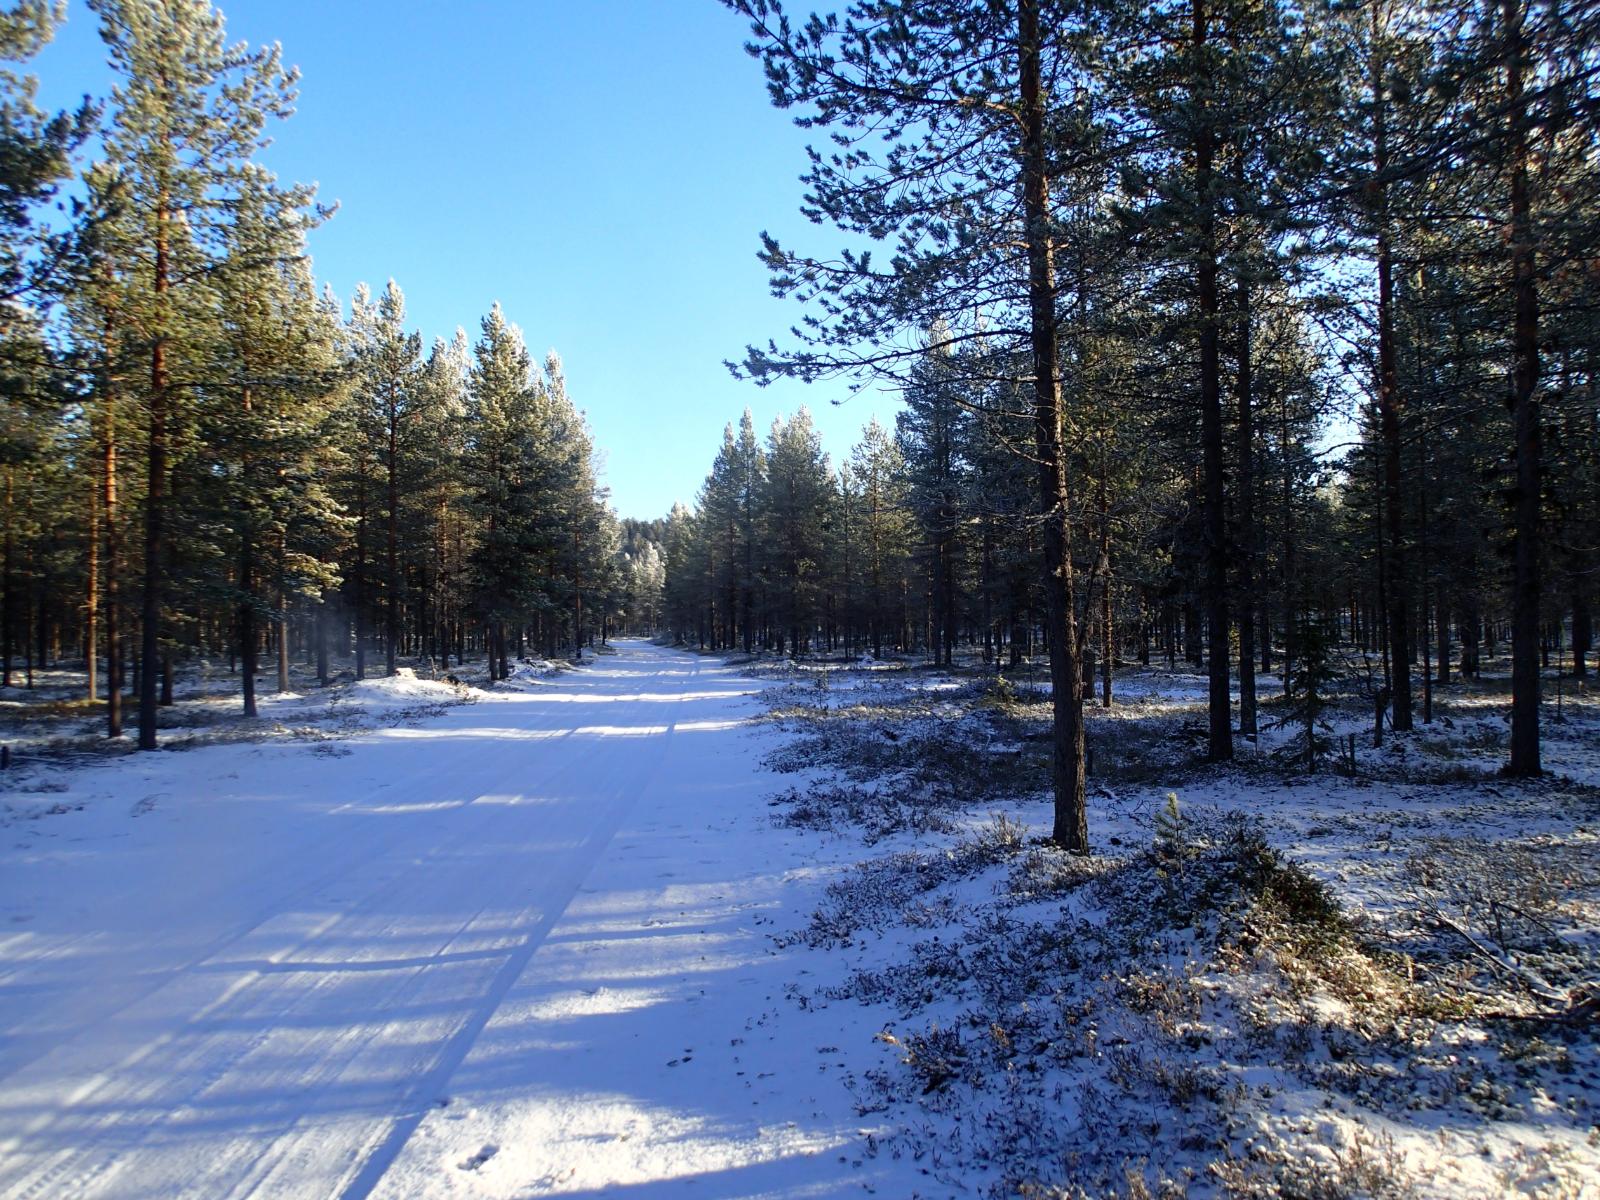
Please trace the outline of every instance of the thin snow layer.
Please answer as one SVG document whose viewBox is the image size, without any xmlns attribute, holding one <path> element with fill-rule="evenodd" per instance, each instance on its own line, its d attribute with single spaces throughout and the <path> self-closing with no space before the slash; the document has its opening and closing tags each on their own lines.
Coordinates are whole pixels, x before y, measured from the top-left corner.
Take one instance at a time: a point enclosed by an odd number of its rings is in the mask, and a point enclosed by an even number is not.
<svg viewBox="0 0 1600 1200">
<path fill-rule="evenodd" d="M 0 799 L 0 1197 L 767 1197 L 984 1195 L 1027 1177 L 1041 1200 L 1074 1177 L 1109 1195 L 1091 1167 L 1143 1171 L 1221 1195 L 1209 1167 L 1276 1161 L 1305 1194 L 1431 1195 L 1593 1195 L 1597 1077 L 1592 1036 L 1567 1024 L 1415 1020 L 1410 1039 L 1362 1030 L 1389 1002 L 1356 973 L 1335 993 L 1258 954 L 1227 966 L 1207 962 L 1216 930 L 1161 925 L 1147 903 L 1177 886 L 1150 847 L 1168 786 L 1182 793 L 1185 814 L 1244 809 L 1334 894 L 1362 929 L 1414 963 L 1419 989 L 1474 979 L 1421 907 L 1471 912 L 1488 863 L 1521 884 L 1548 871 L 1568 884 L 1530 912 L 1571 944 L 1532 962 L 1564 987 L 1563 962 L 1591 963 L 1600 940 L 1594 809 L 1600 723 L 1591 703 L 1552 723 L 1548 749 L 1569 782 L 1505 786 L 1482 781 L 1504 721 L 1458 700 L 1448 725 L 1360 753 L 1360 777 L 1290 778 L 1252 756 L 1229 772 L 1192 769 L 1186 677 L 1119 677 L 1119 707 L 1091 715 L 1093 838 L 1109 857 L 1074 864 L 1026 841 L 1048 826 L 1042 742 L 1002 689 L 968 678 L 872 665 L 812 670 L 717 661 L 629 642 L 569 673 L 535 662 L 487 692 L 405 677 L 366 681 L 314 702 L 344 739 L 224 743 L 70 769 L 43 762 Z"/>
<path fill-rule="evenodd" d="M 912 1195 L 917 1175 L 897 1161 L 860 1161 L 865 1129 L 832 1074 L 849 1054 L 871 1053 L 871 1013 L 820 1030 L 784 991 L 797 966 L 767 935 L 803 919 L 834 862 L 809 834 L 772 830 L 764 800 L 775 782 L 753 766 L 777 735 L 749 727 L 755 684 L 708 660 L 628 643 L 620 653 L 537 690 L 482 693 L 403 728 L 357 728 L 344 743 L 233 744 L 128 758 L 51 777 L 34 796 L 8 795 L 0 864 L 0 1195 L 14 1198 L 200 1196 L 402 1197 L 592 1195 L 626 1184 L 634 1195 L 813 1196 L 869 1183 L 888 1195 Z M 440 685 L 398 678 L 361 684 L 361 703 L 431 704 Z"/>
<path fill-rule="evenodd" d="M 1455 1196 L 1600 1196 L 1600 1069 L 1589 1002 L 1600 961 L 1600 792 L 1586 768 L 1600 739 L 1600 707 L 1574 703 L 1546 729 L 1547 758 L 1563 775 L 1525 784 L 1486 778 L 1504 745 L 1502 713 L 1454 690 L 1438 724 L 1357 752 L 1355 772 L 1306 776 L 1272 743 L 1230 768 L 1200 766 L 1180 687 L 1151 672 L 1118 684 L 1126 703 L 1086 714 L 1100 769 L 1090 780 L 1090 835 L 1103 857 L 1077 860 L 1029 840 L 1050 827 L 1044 709 L 992 678 L 935 690 L 930 679 L 787 682 L 769 692 L 773 721 L 797 734 L 770 761 L 801 774 L 776 802 L 778 823 L 857 848 L 862 862 L 836 876 L 800 938 L 830 958 L 796 997 L 823 1028 L 842 1010 L 876 1012 L 885 1049 L 855 1080 L 861 1103 L 894 1131 L 874 1140 L 877 1155 L 916 1158 L 948 1192 L 1000 1196 Z M 1536 1003 L 1522 983 L 1542 980 Z"/>
<path fill-rule="evenodd" d="M 407 711 L 431 705 L 460 703 L 468 694 L 466 689 L 444 681 L 419 678 L 413 668 L 399 667 L 393 676 L 364 679 L 350 685 L 331 702 L 336 709 L 358 709 L 370 715 L 377 715 L 398 710 Z"/>
</svg>

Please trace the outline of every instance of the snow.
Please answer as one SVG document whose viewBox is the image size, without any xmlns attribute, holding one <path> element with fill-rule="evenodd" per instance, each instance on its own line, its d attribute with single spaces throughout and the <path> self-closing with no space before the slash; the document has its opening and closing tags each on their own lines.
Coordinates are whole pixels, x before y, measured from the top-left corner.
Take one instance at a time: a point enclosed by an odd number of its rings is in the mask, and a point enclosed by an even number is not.
<svg viewBox="0 0 1600 1200">
<path fill-rule="evenodd" d="M 1522 991 L 1483 969 L 1428 916 L 1441 905 L 1484 920 L 1486 903 L 1528 904 L 1552 924 L 1512 942 L 1565 990 L 1600 964 L 1600 795 L 1593 787 L 1600 707 L 1575 703 L 1545 730 L 1550 779 L 1523 783 L 1490 779 L 1504 748 L 1503 707 L 1456 688 L 1438 724 L 1358 749 L 1356 773 L 1307 776 L 1285 762 L 1290 740 L 1276 730 L 1232 768 L 1198 765 L 1182 683 L 1166 672 L 1119 672 L 1117 708 L 1086 712 L 1103 771 L 1090 780 L 1090 837 L 1106 856 L 1077 861 L 1026 841 L 1051 826 L 1039 776 L 1044 708 L 1005 701 L 993 681 L 968 669 L 936 692 L 928 675 L 871 684 L 831 677 L 826 690 L 791 682 L 771 694 L 777 719 L 798 737 L 772 758 L 800 779 L 780 796 L 779 821 L 868 856 L 837 876 L 801 938 L 826 958 L 802 996 L 820 1026 L 845 1010 L 875 1012 L 890 1052 L 856 1058 L 859 1089 L 895 1131 L 876 1140 L 879 1154 L 926 1157 L 949 1190 L 988 1195 L 1270 1195 L 1589 1196 L 1600 1173 L 1600 1069 L 1591 1026 L 1534 1013 Z M 1186 824 L 1214 846 L 1235 820 L 1256 822 L 1275 850 L 1327 887 L 1353 931 L 1339 951 L 1302 953 L 1289 941 L 1259 943 L 1264 925 L 1252 914 L 1243 951 L 1217 934 L 1246 896 L 1161 919 L 1174 878 L 1150 867 L 1155 820 L 1169 791 L 1179 792 Z M 998 773 L 972 752 L 989 744 L 1018 752 Z M 1461 1003 L 1507 1016 L 1459 1017 Z"/>
<path fill-rule="evenodd" d="M 790 967 L 765 935 L 817 889 L 807 837 L 773 832 L 764 800 L 773 782 L 751 766 L 774 735 L 749 728 L 757 685 L 714 661 L 626 642 L 619 653 L 532 690 L 481 692 L 409 726 L 358 729 L 334 756 L 304 743 L 226 744 L 59 772 L 61 790 L 8 796 L 0 886 L 0 1194 L 7 1196 L 480 1196 L 594 1192 L 617 1183 L 689 1184 L 693 1195 L 834 1195 L 844 1175 L 866 1176 L 833 1153 L 862 1136 L 849 1097 L 828 1078 L 829 1056 L 777 1033 Z M 338 704 L 403 708 L 455 698 L 449 685 L 403 677 L 358 683 Z"/>
<path fill-rule="evenodd" d="M 1093 736 L 1124 739 L 1093 787 L 1092 836 L 1118 855 L 1074 866 L 1025 843 L 1050 817 L 1024 761 L 1042 745 L 1003 719 L 985 682 L 877 662 L 798 670 L 773 662 L 734 664 L 633 641 L 581 665 L 528 661 L 490 690 L 401 675 L 270 702 L 317 736 L 183 744 L 181 752 L 31 766 L 0 799 L 0 1195 L 10 1198 L 196 1196 L 455 1198 L 979 1195 L 1017 1166 L 1050 1168 L 1056 1142 L 1194 1177 L 1195 1195 L 1209 1194 L 1199 1140 L 1230 1136 L 1240 1153 L 1295 1154 L 1304 1170 L 1379 1172 L 1397 1162 L 1441 1195 L 1575 1194 L 1593 1166 L 1594 1067 L 1576 1042 L 1568 1069 L 1520 1062 L 1524 1091 L 1430 1099 L 1437 1090 L 1507 1078 L 1507 1060 L 1470 1025 L 1441 1024 L 1407 1051 L 1428 1073 L 1408 1081 L 1405 1058 L 1364 1060 L 1365 1086 L 1427 1104 L 1362 1102 L 1337 1086 L 1362 1015 L 1351 993 L 1298 992 L 1269 961 L 1200 970 L 1195 930 L 1155 926 L 1119 960 L 1113 907 L 1118 872 L 1145 846 L 1167 790 L 1179 791 L 1187 820 L 1244 808 L 1264 818 L 1276 843 L 1328 885 L 1363 927 L 1405 939 L 1407 855 L 1489 844 L 1595 879 L 1594 774 L 1600 723 L 1590 705 L 1552 732 L 1550 751 L 1570 781 L 1536 786 L 1405 782 L 1406 756 L 1490 753 L 1499 711 L 1456 705 L 1456 728 L 1361 751 L 1362 779 L 1272 775 L 1255 767 L 1164 778 L 1187 752 L 1177 732 L 1199 685 L 1159 671 L 1118 680 L 1119 707 L 1090 715 Z M 1231 1109 L 1174 1104 L 1161 1089 L 1228 1078 Z M 1578 949 L 1600 942 L 1588 884 L 1561 928 Z M 1045 1073 L 984 1066 L 1009 1038 Z M 1267 1044 L 1253 1044 L 1245 1013 L 1270 1016 Z"/>
</svg>

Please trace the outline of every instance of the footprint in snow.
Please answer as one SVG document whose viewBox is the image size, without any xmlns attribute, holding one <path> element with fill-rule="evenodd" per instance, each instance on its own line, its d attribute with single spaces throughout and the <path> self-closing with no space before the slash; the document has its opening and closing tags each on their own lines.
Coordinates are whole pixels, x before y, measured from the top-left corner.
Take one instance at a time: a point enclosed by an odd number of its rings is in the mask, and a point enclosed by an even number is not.
<svg viewBox="0 0 1600 1200">
<path fill-rule="evenodd" d="M 484 1146 L 477 1152 L 458 1164 L 458 1169 L 466 1171 L 476 1171 L 491 1159 L 498 1153 L 498 1146 L 491 1144 Z"/>
</svg>

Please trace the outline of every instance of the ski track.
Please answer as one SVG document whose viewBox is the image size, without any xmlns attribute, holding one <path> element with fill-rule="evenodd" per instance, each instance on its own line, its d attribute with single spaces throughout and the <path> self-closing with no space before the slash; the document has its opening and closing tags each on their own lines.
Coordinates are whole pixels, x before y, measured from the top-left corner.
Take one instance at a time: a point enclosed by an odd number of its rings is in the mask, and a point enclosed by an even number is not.
<svg viewBox="0 0 1600 1200">
<path fill-rule="evenodd" d="M 697 780 L 752 776 L 755 750 L 728 734 L 751 710 L 752 683 L 695 657 L 624 642 L 621 653 L 528 692 L 496 694 L 411 727 L 362 734 L 347 757 L 316 756 L 306 747 L 221 747 L 124 761 L 74 779 L 109 812 L 50 817 L 76 832 L 41 831 L 10 850 L 0 888 L 0 913 L 13 913 L 0 984 L 0 1195 L 13 1200 L 65 1197 L 426 1195 L 495 1179 L 483 1166 L 522 1165 L 512 1191 L 547 1191 L 560 1181 L 527 1175 L 544 1164 L 478 1142 L 480 1130 L 435 1122 L 464 1063 L 505 1070 L 484 1060 L 509 996 L 549 993 L 535 965 L 572 902 L 634 817 L 693 828 Z M 569 1108 L 571 1067 L 524 1081 L 540 1114 L 553 1094 Z M 143 785 L 157 787 L 165 824 L 122 815 Z M 637 855 L 634 871 L 670 879 L 670 856 Z M 681 853 L 717 857 L 716 849 L 680 832 Z M 762 1157 L 746 1145 L 731 1157 L 744 1163 Z M 646 917 L 644 927 L 675 924 L 666 914 Z"/>
</svg>

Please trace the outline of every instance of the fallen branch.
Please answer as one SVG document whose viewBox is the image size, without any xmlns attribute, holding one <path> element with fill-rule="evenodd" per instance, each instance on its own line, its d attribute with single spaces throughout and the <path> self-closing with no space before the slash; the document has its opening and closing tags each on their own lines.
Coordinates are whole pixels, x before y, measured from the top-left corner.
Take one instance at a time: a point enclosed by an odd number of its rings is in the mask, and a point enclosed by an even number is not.
<svg viewBox="0 0 1600 1200">
<path fill-rule="evenodd" d="M 1600 1018 L 1600 981 L 1585 982 L 1563 992 L 1534 972 L 1489 947 L 1460 924 L 1438 909 L 1430 906 L 1423 912 L 1437 927 L 1450 931 L 1462 939 L 1473 952 L 1503 975 L 1513 980 L 1544 1006 L 1546 1011 L 1539 1014 L 1488 1014 L 1499 1019 L 1529 1020 L 1542 1019 L 1569 1021 L 1589 1021 Z"/>
</svg>

